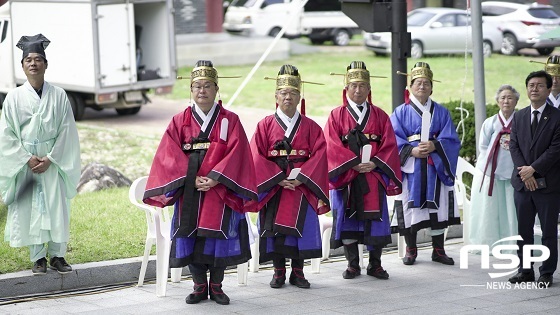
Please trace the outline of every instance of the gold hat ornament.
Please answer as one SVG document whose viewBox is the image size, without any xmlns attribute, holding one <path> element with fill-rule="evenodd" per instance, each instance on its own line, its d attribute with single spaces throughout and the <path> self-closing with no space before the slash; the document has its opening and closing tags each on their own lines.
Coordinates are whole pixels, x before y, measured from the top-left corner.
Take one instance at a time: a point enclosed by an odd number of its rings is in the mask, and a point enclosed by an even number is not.
<svg viewBox="0 0 560 315">
<path fill-rule="evenodd" d="M 347 68 L 347 72 L 344 74 L 339 74 L 331 72 L 330 75 L 344 75 L 344 85 L 346 86 L 353 82 L 363 82 L 370 83 L 370 78 L 387 78 L 384 76 L 371 76 L 364 62 L 362 61 L 352 61 Z"/>
<path fill-rule="evenodd" d="M 552 55 L 548 57 L 545 67 L 545 71 L 552 76 L 560 76 L 560 56 L 558 55 Z"/>
<path fill-rule="evenodd" d="M 539 61 L 535 61 L 531 60 L 530 62 L 533 63 L 537 63 L 544 64 L 545 66 L 545 72 L 552 76 L 560 76 L 560 55 L 550 55 L 545 63 Z"/>
<path fill-rule="evenodd" d="M 292 88 L 301 91 L 301 77 L 297 68 L 297 67 L 290 65 L 282 65 L 278 73 L 276 80 L 276 90 L 287 88 Z"/>
<path fill-rule="evenodd" d="M 553 55 L 549 56 L 545 65 L 545 71 L 552 76 L 560 76 L 560 56 L 558 55 Z"/>
<path fill-rule="evenodd" d="M 218 84 L 218 74 L 217 70 L 213 66 L 213 62 L 206 60 L 199 60 L 191 72 L 191 84 L 197 81 L 202 80 L 208 80 Z"/>
<path fill-rule="evenodd" d="M 191 82 L 191 86 L 195 82 L 201 80 L 206 80 L 211 81 L 218 85 L 218 78 L 236 78 L 240 78 L 240 76 L 231 76 L 227 77 L 221 76 L 219 77 L 217 71 L 214 67 L 212 61 L 206 60 L 198 60 L 195 65 L 191 72 L 190 78 Z M 189 77 L 177 76 L 177 79 L 186 79 Z"/>
<path fill-rule="evenodd" d="M 402 71 L 397 71 L 397 74 L 409 76 L 411 77 L 411 82 L 418 78 L 426 78 L 432 82 L 441 82 L 433 79 L 433 73 L 428 63 L 424 62 L 417 62 L 411 70 L 411 74 L 400 72 Z"/>
<path fill-rule="evenodd" d="M 306 81 L 301 80 L 298 68 L 292 65 L 287 64 L 281 66 L 276 78 L 268 77 L 264 77 L 265 80 L 276 80 L 276 90 L 279 90 L 287 88 L 291 88 L 296 90 L 302 92 L 302 84 L 304 83 L 320 85 L 324 85 L 322 83 L 318 83 Z M 301 114 L 305 116 L 305 100 L 302 95 L 301 102 Z M 278 104 L 275 105 L 278 107 Z"/>
</svg>

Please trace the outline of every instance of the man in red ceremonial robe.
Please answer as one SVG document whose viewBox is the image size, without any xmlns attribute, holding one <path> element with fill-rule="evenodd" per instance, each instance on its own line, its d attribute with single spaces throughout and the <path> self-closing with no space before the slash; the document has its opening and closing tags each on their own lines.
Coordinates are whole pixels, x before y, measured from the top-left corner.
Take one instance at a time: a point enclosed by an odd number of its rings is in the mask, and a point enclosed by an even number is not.
<svg viewBox="0 0 560 315">
<path fill-rule="evenodd" d="M 174 204 L 174 212 L 172 225 L 172 244 L 170 262 L 170 267 L 174 268 L 188 265 L 193 277 L 194 290 L 186 299 L 186 304 L 194 304 L 207 299 L 208 295 L 219 304 L 229 304 L 229 298 L 221 289 L 226 266 L 244 263 L 250 259 L 248 227 L 244 213 L 248 210 L 256 211 L 256 207 L 248 208 L 247 204 L 255 204 L 257 198 L 255 176 L 249 144 L 245 132 L 237 115 L 223 108 L 221 102 L 215 103 L 215 98 L 218 91 L 218 74 L 211 61 L 200 60 L 191 73 L 191 92 L 195 103 L 173 117 L 162 139 L 154 158 L 144 197 L 144 202 L 159 207 L 163 207 Z M 210 270 L 210 282 L 208 283 L 206 273 Z"/>
<path fill-rule="evenodd" d="M 272 260 L 274 267 L 274 276 L 269 285 L 273 288 L 282 288 L 286 279 L 286 258 L 290 258 L 292 270 L 289 279 L 290 284 L 303 288 L 309 288 L 310 284 L 305 278 L 303 271 L 304 259 L 322 257 L 321 239 L 318 215 L 328 212 L 328 199 L 326 194 L 328 185 L 327 172 L 326 145 L 321 127 L 312 120 L 304 116 L 305 112 L 303 98 L 301 114 L 297 111 L 302 81 L 298 70 L 295 66 L 283 65 L 280 69 L 276 82 L 276 95 L 277 109 L 275 114 L 266 117 L 258 123 L 256 131 L 251 141 L 251 146 L 257 177 L 260 210 L 258 224 L 261 237 L 260 262 Z"/>
<path fill-rule="evenodd" d="M 389 275 L 381 265 L 382 248 L 391 242 L 390 224 L 386 196 L 399 194 L 402 188 L 399 158 L 395 135 L 388 115 L 382 110 L 371 103 L 370 75 L 364 62 L 354 60 L 347 68 L 343 93 L 343 105 L 333 110 L 328 119 L 325 132 L 328 149 L 328 167 L 329 171 L 331 207 L 333 215 L 333 238 L 331 242 L 331 248 L 343 247 L 348 266 L 343 273 L 343 279 L 351 279 L 361 274 L 358 247 L 359 243 L 366 244 L 369 252 L 369 263 L 367 267 L 367 274 L 380 279 L 388 279 Z M 371 146 L 371 153 L 365 157 L 364 146 Z"/>
</svg>

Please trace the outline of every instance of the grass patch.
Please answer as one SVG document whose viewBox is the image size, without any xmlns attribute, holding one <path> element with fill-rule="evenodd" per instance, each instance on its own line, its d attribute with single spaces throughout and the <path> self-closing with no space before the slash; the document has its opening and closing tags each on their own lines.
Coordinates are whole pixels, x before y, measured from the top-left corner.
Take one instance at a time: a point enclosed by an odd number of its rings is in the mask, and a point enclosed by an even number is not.
<svg viewBox="0 0 560 315">
<path fill-rule="evenodd" d="M 71 235 L 67 259 L 72 264 L 141 256 L 143 252 L 146 229 L 145 215 L 128 202 L 128 188 L 116 188 L 103 191 L 79 195 L 72 200 Z M 264 76 L 275 76 L 281 64 L 294 64 L 301 70 L 303 80 L 325 83 L 325 86 L 305 85 L 304 95 L 307 101 L 309 114 L 317 116 L 324 116 L 341 103 L 342 76 L 330 76 L 329 72 L 344 73 L 346 66 L 353 60 L 364 60 L 373 75 L 391 76 L 391 59 L 387 57 L 377 57 L 365 49 L 355 49 L 351 52 L 342 46 L 338 53 L 334 46 L 330 52 L 294 56 L 282 61 L 265 62 L 236 100 L 232 107 L 235 112 L 235 106 L 274 109 L 274 82 L 262 80 Z M 147 174 L 160 139 L 131 133 L 123 131 L 94 128 L 78 123 L 81 146 L 82 166 L 92 162 L 97 162 L 111 166 L 132 180 Z M 438 56 L 421 59 L 431 65 L 436 79 L 443 82 L 434 85 L 434 99 L 439 102 L 462 99 L 466 101 L 474 101 L 471 58 Z M 521 92 L 520 107 L 526 106 L 528 102 L 524 88 L 524 80 L 529 72 L 542 69 L 541 65 L 528 63 L 530 59 L 544 61 L 545 57 L 531 57 L 494 55 L 485 60 L 486 101 L 493 104 L 494 93 L 501 84 L 510 83 Z M 28 248 L 10 248 L 8 242 L 0 242 L 0 273 L 13 272 L 30 268 Z M 390 113 L 391 106 L 391 79 L 372 79 L 373 102 Z M 220 93 L 226 104 L 243 80 L 223 79 L 220 83 Z M 247 75 L 253 66 L 217 66 L 220 76 Z M 188 80 L 179 80 L 170 98 L 189 99 Z M 6 206 L 0 203 L 0 232 L 4 230 L 7 212 Z M 179 70 L 179 75 L 189 75 L 191 68 L 184 67 Z M 463 89 L 462 84 L 465 76 L 467 80 Z M 250 216 L 256 222 L 256 213 Z M 415 61 L 409 60 L 409 68 Z M 352 45 L 358 45 L 354 39 Z M 300 39 L 304 44 L 306 39 Z"/>
<path fill-rule="evenodd" d="M 303 80 L 324 83 L 323 86 L 307 84 L 304 88 L 308 114 L 316 116 L 327 116 L 333 108 L 341 104 L 341 93 L 343 86 L 343 76 L 330 76 L 329 72 L 344 73 L 347 65 L 353 60 L 361 60 L 365 62 L 372 75 L 387 76 L 387 79 L 372 78 L 372 101 L 387 112 L 391 112 L 391 58 L 378 56 L 367 50 L 358 48 L 349 52 L 347 48 L 340 47 L 340 52 L 330 48 L 328 52 L 291 56 L 288 60 L 264 62 L 244 89 L 237 98 L 231 108 L 234 112 L 236 107 L 253 107 L 274 110 L 274 81 L 264 80 L 264 76 L 275 77 L 282 64 L 293 64 L 300 69 Z M 422 58 L 421 60 L 429 63 L 434 73 L 434 79 L 441 81 L 434 84 L 434 100 L 441 103 L 455 100 L 474 101 L 474 92 L 472 58 L 459 55 L 453 56 L 439 56 Z M 495 91 L 503 84 L 511 84 L 521 93 L 519 108 L 530 104 L 524 89 L 524 80 L 531 71 L 541 70 L 544 66 L 528 62 L 532 60 L 546 61 L 546 57 L 510 56 L 495 54 L 485 60 L 485 73 L 486 103 L 494 104 Z M 243 81 L 243 79 L 223 79 L 219 82 L 222 99 L 226 104 Z M 248 75 L 254 65 L 236 66 L 217 66 L 220 76 Z M 178 80 L 171 98 L 178 99 L 189 99 L 189 80 Z M 178 75 L 190 76 L 191 67 L 181 67 Z M 408 69 L 404 69 L 407 73 L 417 60 L 410 59 L 408 63 Z"/>
<path fill-rule="evenodd" d="M 128 200 L 128 187 L 122 187 L 78 195 L 72 201 L 71 207 L 70 240 L 66 257 L 69 264 L 76 264 L 141 256 L 143 253 L 146 234 L 146 223 L 144 213 L 132 206 Z M 33 265 L 29 260 L 29 252 L 27 248 L 11 248 L 8 242 L 0 242 L 0 257 L 4 257 L 0 263 L 0 274 L 30 269 Z M 6 220 L 7 207 L 0 203 L 0 230 L 4 231 Z"/>
</svg>

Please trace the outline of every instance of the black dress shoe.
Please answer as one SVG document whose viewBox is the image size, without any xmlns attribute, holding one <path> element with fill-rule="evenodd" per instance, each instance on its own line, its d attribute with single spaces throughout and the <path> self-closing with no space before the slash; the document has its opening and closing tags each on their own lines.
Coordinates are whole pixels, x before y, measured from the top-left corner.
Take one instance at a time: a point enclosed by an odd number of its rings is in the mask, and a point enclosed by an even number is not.
<svg viewBox="0 0 560 315">
<path fill-rule="evenodd" d="M 537 281 L 537 284 L 538 282 L 540 288 L 544 287 L 547 288 L 552 285 L 553 281 L 553 275 L 551 274 L 544 274 L 540 275 Z"/>
<path fill-rule="evenodd" d="M 386 270 L 384 270 L 382 266 L 368 266 L 367 271 L 367 275 L 375 277 L 379 279 L 385 280 L 389 279 L 389 275 Z"/>
<path fill-rule="evenodd" d="M 196 304 L 204 300 L 208 300 L 208 288 L 206 283 L 202 283 L 198 284 L 195 283 L 193 287 L 193 292 L 186 297 L 185 302 L 188 304 Z"/>
<path fill-rule="evenodd" d="M 59 274 L 66 274 L 72 272 L 72 267 L 67 263 L 63 257 L 52 257 L 50 260 L 50 268 L 54 270 L 57 270 Z"/>
<path fill-rule="evenodd" d="M 344 279 L 352 279 L 356 277 L 357 276 L 361 275 L 361 268 L 357 267 L 358 268 L 348 267 L 347 268 L 343 273 L 342 275 Z"/>
<path fill-rule="evenodd" d="M 434 248 L 432 254 L 432 261 L 438 262 L 447 265 L 454 265 L 454 260 L 446 255 L 446 254 L 443 248 Z"/>
<path fill-rule="evenodd" d="M 47 271 L 47 261 L 45 257 L 38 259 L 34 264 L 32 270 L 33 275 L 45 275 Z"/>
<path fill-rule="evenodd" d="M 417 257 L 417 248 L 412 248 L 406 247 L 406 253 L 404 258 L 402 259 L 404 264 L 407 265 L 412 265 L 414 264 Z"/>
<path fill-rule="evenodd" d="M 280 288 L 285 284 L 286 278 L 286 274 L 285 276 L 286 269 L 284 268 L 275 268 L 273 277 L 270 283 L 270 287 L 273 288 Z"/>
<path fill-rule="evenodd" d="M 289 282 L 289 283 L 298 287 L 299 288 L 306 288 L 304 289 L 310 288 L 310 283 L 306 280 L 302 269 L 296 268 L 292 268 L 292 271 L 290 275 Z"/>
<path fill-rule="evenodd" d="M 522 272 L 518 273 L 514 276 L 508 279 L 510 280 L 507 280 L 511 283 L 534 282 L 535 280 L 534 272 L 520 273 Z"/>
<path fill-rule="evenodd" d="M 222 288 L 222 284 L 220 283 L 214 284 L 216 283 L 210 283 L 210 292 L 209 290 L 210 295 L 210 299 L 215 301 L 217 303 L 223 305 L 227 305 L 231 302 L 230 301 L 229 297 L 223 292 Z"/>
</svg>

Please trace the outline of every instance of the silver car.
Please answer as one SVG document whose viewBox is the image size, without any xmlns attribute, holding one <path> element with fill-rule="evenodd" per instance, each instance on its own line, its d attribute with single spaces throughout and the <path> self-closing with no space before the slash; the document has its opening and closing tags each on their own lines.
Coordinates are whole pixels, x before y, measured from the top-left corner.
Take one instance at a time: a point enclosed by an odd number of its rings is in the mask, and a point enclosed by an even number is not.
<svg viewBox="0 0 560 315">
<path fill-rule="evenodd" d="M 559 26 L 560 22 L 560 16 L 558 16 L 550 5 L 544 5 L 535 3 L 531 4 L 525 4 L 491 1 L 481 3 L 483 16 L 485 20 L 494 22 L 500 24 L 500 29 L 503 34 L 503 42 L 501 46 L 501 52 L 506 55 L 515 55 L 519 49 L 526 48 L 535 48 L 540 55 L 549 55 L 556 47 L 560 46 L 560 40 L 538 39 L 538 36 Z"/>
<path fill-rule="evenodd" d="M 407 17 L 407 28 L 411 35 L 411 58 L 420 58 L 427 54 L 457 54 L 472 50 L 472 29 L 470 25 L 470 17 L 465 10 L 449 8 L 439 8 L 432 7 L 417 9 L 410 11 Z M 378 33 L 364 33 L 364 43 L 367 48 L 379 55 L 391 54 L 391 32 L 380 32 Z M 489 56 L 494 52 L 499 52 L 501 47 L 502 39 L 502 34 L 498 29 L 496 24 L 483 22 L 483 52 L 485 57 Z"/>
</svg>

